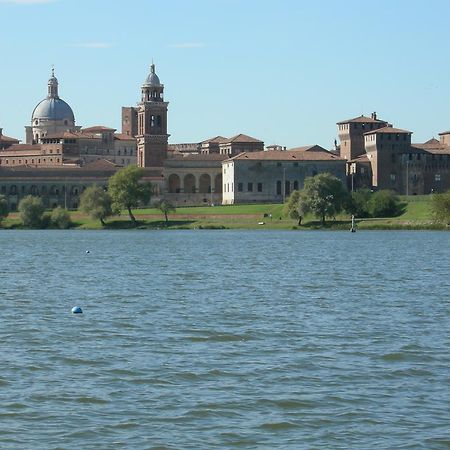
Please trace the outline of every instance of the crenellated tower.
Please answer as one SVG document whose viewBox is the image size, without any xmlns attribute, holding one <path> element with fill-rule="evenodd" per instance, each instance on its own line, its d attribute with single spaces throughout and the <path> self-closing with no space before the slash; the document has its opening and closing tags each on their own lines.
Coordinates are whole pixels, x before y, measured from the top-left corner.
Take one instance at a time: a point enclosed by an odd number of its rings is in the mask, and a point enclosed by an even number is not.
<svg viewBox="0 0 450 450">
<path fill-rule="evenodd" d="M 162 167 L 164 161 L 167 157 L 168 138 L 167 129 L 167 120 L 168 102 L 164 102 L 164 86 L 155 72 L 155 65 L 152 63 L 150 73 L 141 88 L 141 101 L 138 105 L 137 112 L 138 117 L 137 130 L 137 162 L 139 167 Z"/>
</svg>

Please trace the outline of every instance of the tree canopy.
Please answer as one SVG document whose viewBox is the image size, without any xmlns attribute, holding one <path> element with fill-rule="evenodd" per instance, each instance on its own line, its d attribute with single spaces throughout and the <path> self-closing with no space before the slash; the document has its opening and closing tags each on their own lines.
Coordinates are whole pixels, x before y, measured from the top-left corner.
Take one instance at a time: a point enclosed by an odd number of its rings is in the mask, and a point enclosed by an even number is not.
<svg viewBox="0 0 450 450">
<path fill-rule="evenodd" d="M 25 227 L 38 228 L 42 226 L 43 220 L 43 216 L 45 209 L 41 198 L 29 195 L 20 200 L 18 208 L 22 222 Z"/>
<path fill-rule="evenodd" d="M 450 190 L 445 193 L 439 194 L 433 194 L 431 202 L 431 210 L 433 217 L 436 222 L 440 222 L 450 224 Z"/>
<path fill-rule="evenodd" d="M 9 212 L 8 203 L 6 198 L 4 195 L 0 195 L 0 222 L 8 216 Z"/>
<path fill-rule="evenodd" d="M 80 198 L 80 210 L 89 215 L 93 219 L 100 220 L 101 224 L 105 227 L 105 219 L 112 215 L 111 199 L 108 193 L 106 192 L 100 187 L 96 185 L 91 185 L 83 192 Z"/>
<path fill-rule="evenodd" d="M 176 210 L 175 206 L 170 202 L 168 200 L 162 199 L 154 203 L 154 207 L 158 209 L 164 214 L 166 226 L 168 226 L 168 213 L 173 212 L 177 211 Z"/>
<path fill-rule="evenodd" d="M 340 179 L 328 173 L 322 173 L 312 177 L 305 178 L 304 188 L 299 193 L 297 201 L 292 200 L 292 205 L 291 210 L 293 215 L 303 216 L 309 212 L 320 218 L 324 225 L 327 217 L 333 217 L 342 210 L 348 199 L 349 195 L 346 189 Z"/>
<path fill-rule="evenodd" d="M 123 209 L 127 209 L 130 219 L 136 224 L 136 220 L 131 209 L 146 204 L 150 201 L 152 193 L 152 186 L 150 182 L 143 183 L 141 180 L 144 175 L 144 169 L 134 166 L 129 166 L 120 170 L 108 180 L 109 194 L 111 198 L 113 210 L 119 212 Z"/>
</svg>

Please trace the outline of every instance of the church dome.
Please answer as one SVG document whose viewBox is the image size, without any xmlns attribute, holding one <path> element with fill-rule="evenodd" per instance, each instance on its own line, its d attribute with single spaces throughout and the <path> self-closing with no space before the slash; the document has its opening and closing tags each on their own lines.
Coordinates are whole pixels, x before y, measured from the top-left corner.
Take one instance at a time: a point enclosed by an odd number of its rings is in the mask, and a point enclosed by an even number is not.
<svg viewBox="0 0 450 450">
<path fill-rule="evenodd" d="M 73 112 L 70 106 L 63 100 L 59 98 L 46 98 L 39 103 L 35 108 L 32 114 L 32 120 L 40 119 L 53 120 L 59 121 L 62 120 L 67 120 L 73 122 L 75 121 Z"/>
<path fill-rule="evenodd" d="M 58 91 L 58 81 L 54 74 L 54 69 L 52 69 L 52 74 L 48 82 L 48 96 L 38 104 L 34 109 L 32 115 L 32 121 L 40 119 L 55 121 L 66 120 L 75 123 L 74 114 L 70 106 L 63 100 L 59 98 Z"/>
<path fill-rule="evenodd" d="M 149 75 L 147 77 L 145 81 L 144 86 L 161 86 L 160 80 L 158 76 L 156 75 L 155 70 L 155 66 L 153 63 L 151 66 L 151 71 Z"/>
</svg>

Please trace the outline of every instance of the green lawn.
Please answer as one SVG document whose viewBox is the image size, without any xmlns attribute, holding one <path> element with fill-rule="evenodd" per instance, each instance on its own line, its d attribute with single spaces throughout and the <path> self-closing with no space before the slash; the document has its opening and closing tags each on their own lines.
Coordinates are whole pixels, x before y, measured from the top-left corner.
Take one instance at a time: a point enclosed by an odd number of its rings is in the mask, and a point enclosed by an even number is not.
<svg viewBox="0 0 450 450">
<path fill-rule="evenodd" d="M 184 207 L 177 208 L 176 212 L 169 215 L 169 229 L 299 229 L 304 230 L 323 229 L 322 225 L 318 219 L 312 216 L 305 217 L 300 227 L 297 222 L 283 216 L 283 204 L 252 204 L 247 205 Z M 358 229 L 449 229 L 444 225 L 438 225 L 432 222 L 430 207 L 431 196 L 413 196 L 409 197 L 400 197 L 404 205 L 404 213 L 396 218 L 356 219 Z M 138 221 L 138 228 L 153 229 L 159 229 L 166 228 L 163 215 L 158 209 L 137 209 L 133 211 Z M 71 211 L 73 228 L 82 229 L 102 229 L 100 222 L 96 221 L 77 211 Z M 132 224 L 126 213 L 107 219 L 107 229 L 119 229 L 132 228 Z M 336 221 L 328 221 L 325 228 L 349 230 L 351 222 L 350 215 L 343 215 L 336 216 Z M 12 213 L 0 224 L 4 228 L 21 228 L 20 219 L 18 213 Z"/>
</svg>

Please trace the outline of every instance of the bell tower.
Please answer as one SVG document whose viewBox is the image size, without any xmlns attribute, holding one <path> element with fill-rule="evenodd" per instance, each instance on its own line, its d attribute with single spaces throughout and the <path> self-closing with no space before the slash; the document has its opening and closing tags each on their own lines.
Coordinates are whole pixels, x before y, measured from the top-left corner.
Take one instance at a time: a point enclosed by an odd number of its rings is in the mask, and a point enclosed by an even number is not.
<svg viewBox="0 0 450 450">
<path fill-rule="evenodd" d="M 151 65 L 150 73 L 141 88 L 141 101 L 138 105 L 138 122 L 136 140 L 137 138 L 137 164 L 141 167 L 162 167 L 164 161 L 167 157 L 168 138 L 167 129 L 167 120 L 168 102 L 164 102 L 164 85 L 160 83 L 159 77 L 155 74 L 155 64 Z"/>
</svg>

